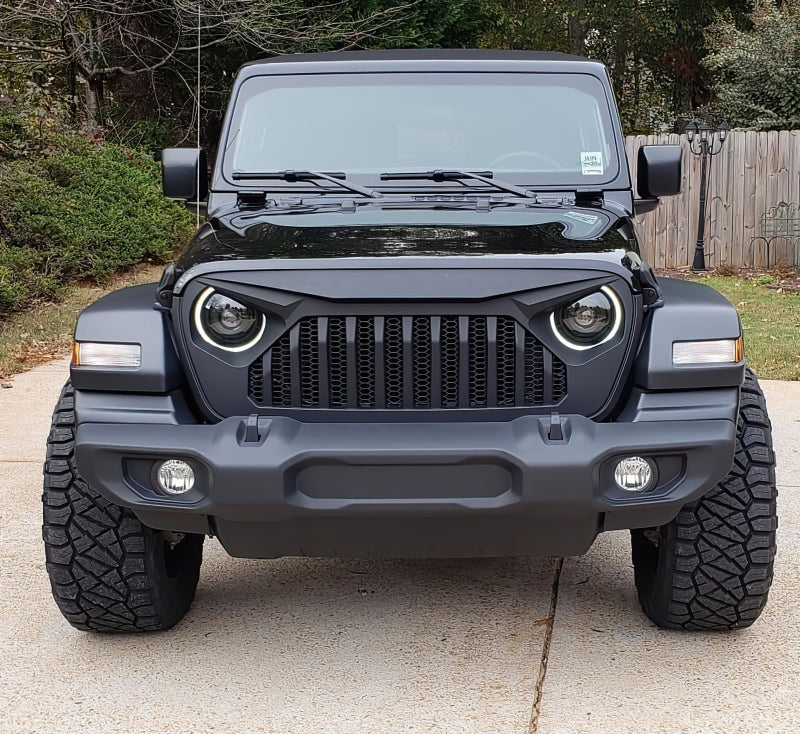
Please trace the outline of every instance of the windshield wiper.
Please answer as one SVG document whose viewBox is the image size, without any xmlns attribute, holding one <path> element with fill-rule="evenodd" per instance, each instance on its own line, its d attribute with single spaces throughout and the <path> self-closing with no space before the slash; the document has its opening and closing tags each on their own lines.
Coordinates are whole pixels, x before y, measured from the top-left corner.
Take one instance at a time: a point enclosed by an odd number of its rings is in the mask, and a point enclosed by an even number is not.
<svg viewBox="0 0 800 734">
<path fill-rule="evenodd" d="M 290 182 L 321 180 L 325 180 L 336 184 L 342 188 L 372 198 L 381 198 L 383 194 L 375 190 L 345 181 L 346 174 L 339 172 L 327 173 L 308 170 L 296 170 L 288 169 L 283 171 L 265 172 L 234 171 L 231 176 L 235 180 L 284 180 Z"/>
<path fill-rule="evenodd" d="M 381 180 L 414 180 L 453 181 L 475 180 L 480 181 L 496 189 L 527 198 L 536 198 L 535 192 L 509 183 L 494 179 L 492 171 L 470 172 L 458 170 L 433 170 L 425 172 L 389 172 L 380 174 Z"/>
</svg>

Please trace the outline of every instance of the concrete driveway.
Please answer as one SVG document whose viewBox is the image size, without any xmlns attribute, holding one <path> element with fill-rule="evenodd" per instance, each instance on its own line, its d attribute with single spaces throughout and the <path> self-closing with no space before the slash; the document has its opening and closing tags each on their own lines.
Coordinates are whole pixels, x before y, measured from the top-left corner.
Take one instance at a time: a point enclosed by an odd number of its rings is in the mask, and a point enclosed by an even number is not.
<svg viewBox="0 0 800 734">
<path fill-rule="evenodd" d="M 798 732 L 800 686 L 800 383 L 764 383 L 775 431 L 781 512 L 776 580 L 766 612 L 751 629 L 733 634 L 677 634 L 658 630 L 638 611 L 626 532 L 603 535 L 584 558 L 433 561 L 363 561 L 300 559 L 249 561 L 228 558 L 215 541 L 209 541 L 195 605 L 175 630 L 147 636 L 102 636 L 80 633 L 66 624 L 52 601 L 44 565 L 40 526 L 41 465 L 52 406 L 67 375 L 66 362 L 57 362 L 16 377 L 12 388 L 0 390 L 0 732 L 258 732 L 291 733 L 420 732 L 528 734 L 635 732 L 758 732 Z"/>
</svg>

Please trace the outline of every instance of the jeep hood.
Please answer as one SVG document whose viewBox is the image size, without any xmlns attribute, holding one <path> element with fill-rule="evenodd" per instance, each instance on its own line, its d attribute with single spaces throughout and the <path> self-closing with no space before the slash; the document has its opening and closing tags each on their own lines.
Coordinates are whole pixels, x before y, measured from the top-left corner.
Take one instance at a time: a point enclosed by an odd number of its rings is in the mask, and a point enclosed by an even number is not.
<svg viewBox="0 0 800 734">
<path fill-rule="evenodd" d="M 491 212 L 477 217 L 475 212 L 432 212 L 440 222 L 426 222 L 418 211 L 413 220 L 405 222 L 397 215 L 390 222 L 370 221 L 362 213 L 343 221 L 339 217 L 319 214 L 264 217 L 240 215 L 219 219 L 202 227 L 176 263 L 179 273 L 204 263 L 241 260 L 365 257 L 488 255 L 543 255 L 609 253 L 614 251 L 635 249 L 635 243 L 624 237 L 618 228 L 620 220 L 604 211 L 582 209 L 565 211 L 535 212 L 530 218 Z"/>
</svg>

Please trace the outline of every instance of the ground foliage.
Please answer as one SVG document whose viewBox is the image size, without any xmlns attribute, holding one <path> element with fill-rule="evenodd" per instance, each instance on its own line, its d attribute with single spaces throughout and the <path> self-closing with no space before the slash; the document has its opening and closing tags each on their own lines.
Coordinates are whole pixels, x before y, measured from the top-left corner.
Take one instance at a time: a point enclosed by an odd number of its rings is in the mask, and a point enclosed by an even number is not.
<svg viewBox="0 0 800 734">
<path fill-rule="evenodd" d="M 103 141 L 92 140 L 73 132 L 31 130 L 28 121 L 7 109 L 0 111 L 0 133 L 4 138 L 11 130 L 15 144 L 0 149 L 0 313 L 19 309 L 59 295 L 66 284 L 86 278 L 101 281 L 122 268 L 142 261 L 165 262 L 190 235 L 193 221 L 185 209 L 161 198 L 159 164 L 146 153 Z"/>
</svg>

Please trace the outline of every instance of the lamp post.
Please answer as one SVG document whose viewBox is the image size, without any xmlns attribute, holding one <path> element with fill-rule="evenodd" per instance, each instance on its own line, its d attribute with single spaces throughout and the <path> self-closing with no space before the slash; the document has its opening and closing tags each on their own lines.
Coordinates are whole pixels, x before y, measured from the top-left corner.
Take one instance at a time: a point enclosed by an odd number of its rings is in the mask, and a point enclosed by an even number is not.
<svg viewBox="0 0 800 734">
<path fill-rule="evenodd" d="M 720 153 L 730 129 L 726 122 L 722 122 L 716 129 L 704 123 L 699 125 L 695 122 L 689 122 L 685 129 L 691 153 L 701 157 L 700 207 L 699 212 L 697 242 L 692 267 L 692 271 L 702 271 L 706 270 L 704 244 L 706 213 L 706 195 L 708 168 L 708 159 Z"/>
</svg>

